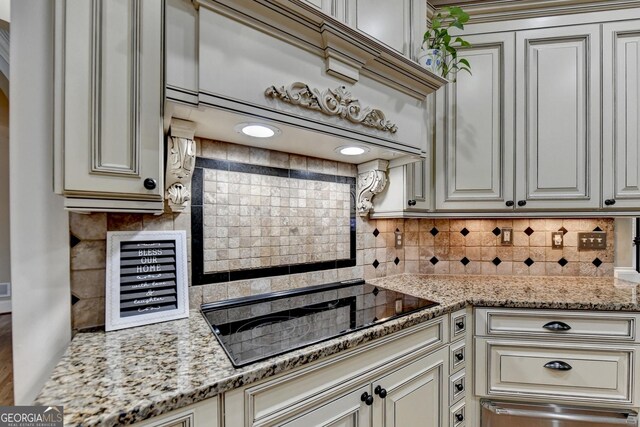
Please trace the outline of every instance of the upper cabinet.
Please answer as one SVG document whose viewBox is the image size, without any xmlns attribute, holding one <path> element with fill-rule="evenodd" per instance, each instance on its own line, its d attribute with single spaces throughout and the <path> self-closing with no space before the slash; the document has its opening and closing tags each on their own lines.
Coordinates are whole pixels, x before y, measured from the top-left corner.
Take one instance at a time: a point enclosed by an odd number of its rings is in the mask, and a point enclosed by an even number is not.
<svg viewBox="0 0 640 427">
<path fill-rule="evenodd" d="M 436 184 L 436 205 L 439 210 L 461 210 L 472 209 L 511 210 L 513 205 L 514 141 L 514 47 L 515 37 L 512 32 L 467 37 L 472 46 L 462 54 L 473 64 L 473 74 L 460 73 L 456 82 L 438 91 L 437 95 Z"/>
<path fill-rule="evenodd" d="M 598 208 L 600 204 L 600 113 L 600 30 L 599 25 L 585 25 L 516 32 L 516 44 L 519 48 L 516 53 L 516 130 L 517 134 L 516 191 L 517 207 L 529 209 L 575 209 Z"/>
<path fill-rule="evenodd" d="M 627 209 L 637 209 L 640 204 L 640 20 L 630 21 L 603 25 L 603 175 L 603 207 L 608 210 Z"/>
<path fill-rule="evenodd" d="M 162 111 L 164 90 L 163 33 L 163 2 L 152 0 L 68 0 L 59 3 L 56 17 L 59 30 L 56 60 L 59 73 L 56 85 L 57 115 L 56 119 L 58 152 L 62 153 L 56 164 L 57 177 L 56 188 L 66 196 L 65 206 L 69 209 L 83 211 L 112 211 L 161 212 L 163 208 L 163 148 Z"/>
</svg>

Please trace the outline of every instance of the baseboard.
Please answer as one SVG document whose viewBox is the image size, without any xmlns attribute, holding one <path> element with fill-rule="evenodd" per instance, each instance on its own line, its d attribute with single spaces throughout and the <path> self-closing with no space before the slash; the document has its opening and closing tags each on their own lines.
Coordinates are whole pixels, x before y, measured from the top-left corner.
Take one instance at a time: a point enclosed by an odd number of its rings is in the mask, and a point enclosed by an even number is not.
<svg viewBox="0 0 640 427">
<path fill-rule="evenodd" d="M 637 283 L 640 283 L 640 273 L 631 267 L 614 267 L 614 276 L 617 278 Z"/>
<path fill-rule="evenodd" d="M 8 300 L 1 300 L 0 303 L 0 314 L 9 313 L 11 313 L 11 301 L 10 299 Z"/>
</svg>

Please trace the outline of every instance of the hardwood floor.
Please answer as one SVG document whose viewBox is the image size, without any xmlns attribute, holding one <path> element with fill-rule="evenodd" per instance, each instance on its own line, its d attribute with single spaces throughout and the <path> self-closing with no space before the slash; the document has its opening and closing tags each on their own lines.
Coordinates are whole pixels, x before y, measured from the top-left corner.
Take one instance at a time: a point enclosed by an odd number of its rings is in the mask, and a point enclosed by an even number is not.
<svg viewBox="0 0 640 427">
<path fill-rule="evenodd" d="M 13 381 L 12 346 L 11 323 L 11 314 L 0 314 L 0 406 L 13 406 Z"/>
</svg>

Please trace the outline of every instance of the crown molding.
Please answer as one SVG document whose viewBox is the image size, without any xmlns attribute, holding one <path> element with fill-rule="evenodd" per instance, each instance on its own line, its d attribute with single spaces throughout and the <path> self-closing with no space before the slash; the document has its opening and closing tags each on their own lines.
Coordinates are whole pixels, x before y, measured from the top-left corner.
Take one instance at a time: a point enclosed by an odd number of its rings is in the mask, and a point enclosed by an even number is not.
<svg viewBox="0 0 640 427">
<path fill-rule="evenodd" d="M 518 0 L 437 0 L 432 0 L 433 5 L 436 9 L 456 4 L 462 6 L 471 17 L 470 24 L 521 19 L 582 13 L 607 11 L 640 7 L 640 0 Z"/>
</svg>

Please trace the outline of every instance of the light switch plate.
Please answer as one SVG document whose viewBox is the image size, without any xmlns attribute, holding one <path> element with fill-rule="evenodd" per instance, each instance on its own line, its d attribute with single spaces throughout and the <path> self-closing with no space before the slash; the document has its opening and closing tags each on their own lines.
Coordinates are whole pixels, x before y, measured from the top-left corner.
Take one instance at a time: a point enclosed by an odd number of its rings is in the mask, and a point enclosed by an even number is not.
<svg viewBox="0 0 640 427">
<path fill-rule="evenodd" d="M 395 231 L 395 249 L 402 249 L 403 247 L 403 233 L 400 231 Z"/>
<path fill-rule="evenodd" d="M 513 229 L 511 228 L 502 228 L 501 231 L 501 245 L 513 245 Z"/>
<path fill-rule="evenodd" d="M 578 232 L 578 250 L 582 251 L 585 250 L 605 250 L 607 245 L 607 236 L 606 232 L 602 231 L 597 231 L 593 232 Z"/>
<path fill-rule="evenodd" d="M 552 232 L 552 249 L 559 249 L 563 248 L 564 238 L 564 234 L 561 230 L 557 232 Z"/>
</svg>

